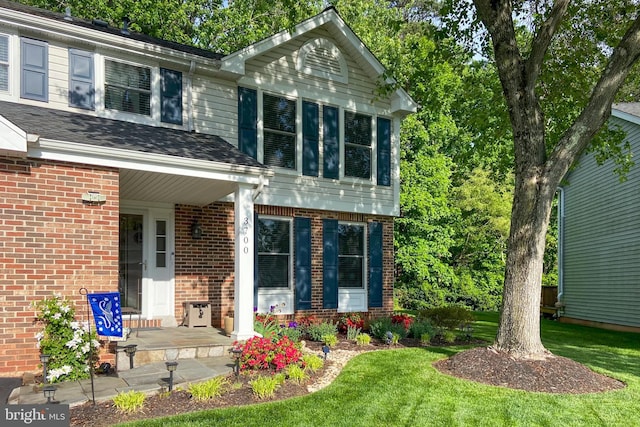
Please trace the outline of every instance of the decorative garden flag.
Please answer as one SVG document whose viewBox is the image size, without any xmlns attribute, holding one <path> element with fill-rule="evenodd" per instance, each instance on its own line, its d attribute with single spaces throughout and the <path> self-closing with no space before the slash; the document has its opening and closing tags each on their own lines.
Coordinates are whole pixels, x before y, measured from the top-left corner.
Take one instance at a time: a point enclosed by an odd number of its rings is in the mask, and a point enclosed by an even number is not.
<svg viewBox="0 0 640 427">
<path fill-rule="evenodd" d="M 106 293 L 87 294 L 88 300 L 92 310 L 95 322 L 97 334 L 103 336 L 123 337 L 123 329 L 121 309 L 120 298 L 119 292 Z"/>
</svg>

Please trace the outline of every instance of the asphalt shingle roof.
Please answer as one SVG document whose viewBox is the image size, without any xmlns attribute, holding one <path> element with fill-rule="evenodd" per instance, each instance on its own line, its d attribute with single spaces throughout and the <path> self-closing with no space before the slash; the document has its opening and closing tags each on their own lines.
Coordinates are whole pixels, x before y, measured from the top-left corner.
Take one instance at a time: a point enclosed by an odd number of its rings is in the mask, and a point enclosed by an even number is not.
<svg viewBox="0 0 640 427">
<path fill-rule="evenodd" d="M 219 136 L 145 125 L 97 117 L 88 115 L 28 105 L 0 101 L 0 114 L 27 133 L 39 135 L 41 138 L 115 148 L 134 151 L 216 162 L 267 169 L 267 167 L 242 152 Z"/>
</svg>

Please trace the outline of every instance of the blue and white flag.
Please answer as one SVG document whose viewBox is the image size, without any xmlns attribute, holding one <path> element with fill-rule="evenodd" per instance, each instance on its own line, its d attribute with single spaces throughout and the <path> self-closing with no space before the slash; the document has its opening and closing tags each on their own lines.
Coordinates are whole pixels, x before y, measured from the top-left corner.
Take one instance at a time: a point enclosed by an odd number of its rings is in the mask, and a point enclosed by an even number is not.
<svg viewBox="0 0 640 427">
<path fill-rule="evenodd" d="M 88 300 L 92 310 L 95 322 L 97 334 L 103 336 L 123 337 L 123 326 L 121 310 L 120 297 L 119 292 L 111 292 L 105 293 L 87 294 Z"/>
</svg>

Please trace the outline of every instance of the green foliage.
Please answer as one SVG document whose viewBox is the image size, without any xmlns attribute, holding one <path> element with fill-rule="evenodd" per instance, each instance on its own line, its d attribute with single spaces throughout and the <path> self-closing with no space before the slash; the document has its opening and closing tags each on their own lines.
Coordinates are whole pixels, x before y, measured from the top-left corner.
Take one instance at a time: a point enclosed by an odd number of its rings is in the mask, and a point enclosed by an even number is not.
<svg viewBox="0 0 640 427">
<path fill-rule="evenodd" d="M 423 310 L 419 311 L 417 318 L 421 320 L 428 320 L 440 335 L 447 331 L 452 331 L 455 339 L 455 331 L 459 330 L 466 331 L 475 320 L 473 313 L 464 307 L 454 306 Z"/>
<path fill-rule="evenodd" d="M 371 337 L 369 334 L 365 333 L 359 333 L 356 337 L 356 341 L 357 345 L 361 346 L 365 346 L 369 345 L 371 341 Z"/>
<path fill-rule="evenodd" d="M 139 391 L 131 390 L 127 392 L 121 392 L 116 395 L 113 399 L 114 406 L 121 412 L 127 413 L 131 413 L 135 412 L 139 410 L 143 407 L 146 396 L 143 391 Z"/>
<path fill-rule="evenodd" d="M 390 317 L 383 317 L 375 320 L 370 324 L 370 331 L 373 337 L 382 340 L 386 339 L 386 333 L 390 332 L 400 338 L 405 338 L 407 335 L 407 331 L 402 324 L 394 323 Z"/>
<path fill-rule="evenodd" d="M 440 335 L 445 342 L 448 343 L 454 343 L 456 339 L 456 335 L 457 336 L 455 332 L 450 330 L 443 330 Z"/>
<path fill-rule="evenodd" d="M 289 365 L 286 370 L 286 374 L 288 379 L 297 383 L 300 384 L 307 380 L 309 376 L 305 370 L 298 365 Z"/>
<path fill-rule="evenodd" d="M 418 339 L 422 339 L 423 336 L 426 335 L 432 336 L 434 332 L 434 329 L 429 320 L 425 319 L 418 319 L 413 322 L 410 327 L 408 332 L 408 336 Z"/>
<path fill-rule="evenodd" d="M 310 370 L 312 372 L 316 372 L 324 366 L 324 362 L 322 358 L 317 355 L 313 354 L 306 354 L 302 356 L 302 360 L 306 370 Z"/>
<path fill-rule="evenodd" d="M 361 331 L 361 328 L 358 328 L 349 326 L 346 332 L 346 336 L 347 340 L 352 341 L 354 341 Z"/>
<path fill-rule="evenodd" d="M 251 387 L 253 393 L 257 398 L 262 399 L 267 399 L 273 397 L 277 389 L 281 386 L 282 382 L 281 378 L 275 376 L 260 376 L 249 383 Z"/>
<path fill-rule="evenodd" d="M 229 383 L 225 377 L 219 376 L 200 383 L 190 384 L 188 390 L 195 400 L 208 400 L 222 395 L 225 388 Z"/>
<path fill-rule="evenodd" d="M 429 344 L 430 343 L 432 338 L 432 334 L 425 332 L 420 335 L 420 341 L 421 345 L 425 346 Z"/>
<path fill-rule="evenodd" d="M 321 342 L 323 341 L 323 336 L 328 335 L 337 335 L 338 331 L 337 324 L 333 324 L 332 322 L 320 322 L 322 323 L 313 324 L 309 325 L 307 329 L 307 333 L 312 341 Z"/>
<path fill-rule="evenodd" d="M 331 347 L 335 346 L 338 342 L 338 337 L 334 334 L 326 334 L 322 336 L 322 340 L 321 341 L 325 343 L 327 346 Z"/>
<path fill-rule="evenodd" d="M 36 336 L 40 353 L 49 355 L 50 359 L 47 365 L 47 380 L 52 383 L 89 378 L 89 367 L 88 362 L 95 364 L 100 344 L 94 331 L 90 333 L 88 325 L 75 320 L 75 309 L 72 303 L 60 296 L 55 296 L 33 303 L 37 312 L 36 321 L 44 327 Z"/>
</svg>

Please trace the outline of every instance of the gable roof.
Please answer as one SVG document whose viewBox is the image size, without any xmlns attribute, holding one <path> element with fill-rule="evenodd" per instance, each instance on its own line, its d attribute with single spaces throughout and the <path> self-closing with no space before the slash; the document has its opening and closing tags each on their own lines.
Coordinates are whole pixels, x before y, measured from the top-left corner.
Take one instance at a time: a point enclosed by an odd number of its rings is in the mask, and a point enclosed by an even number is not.
<svg viewBox="0 0 640 427">
<path fill-rule="evenodd" d="M 621 103 L 613 104 L 612 109 L 612 116 L 640 125 L 640 102 L 629 102 L 627 103 Z"/>
</svg>

